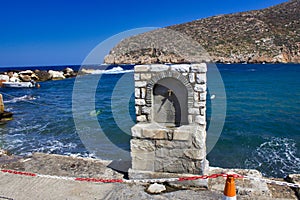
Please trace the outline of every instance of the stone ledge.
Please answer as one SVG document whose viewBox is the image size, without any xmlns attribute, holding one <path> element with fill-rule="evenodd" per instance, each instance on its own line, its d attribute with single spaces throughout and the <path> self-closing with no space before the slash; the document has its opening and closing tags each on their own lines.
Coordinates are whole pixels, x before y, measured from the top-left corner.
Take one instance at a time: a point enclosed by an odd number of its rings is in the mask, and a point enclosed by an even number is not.
<svg viewBox="0 0 300 200">
<path fill-rule="evenodd" d="M 187 177 L 197 176 L 194 174 L 179 174 L 175 173 L 157 172 L 145 171 L 129 169 L 128 171 L 130 180 L 131 179 L 148 179 L 167 178 Z M 201 179 L 192 181 L 188 181 L 178 182 L 180 181 L 175 182 L 171 182 L 168 184 L 175 186 L 183 188 L 198 187 L 202 187 L 207 188 L 208 186 L 208 180 L 206 179 Z"/>
<path fill-rule="evenodd" d="M 173 141 L 186 141 L 191 140 L 191 135 L 192 137 L 193 133 L 197 132 L 199 128 L 202 126 L 192 124 L 190 125 L 185 125 L 178 127 L 177 127 L 170 129 L 158 124 L 154 123 L 139 123 L 137 124 L 131 128 L 133 138 L 134 137 L 143 139 L 153 139 L 153 140 L 157 139 L 161 139 Z M 170 131 L 172 131 L 171 136 L 172 134 L 172 138 L 169 138 L 168 133 L 170 136 Z M 140 117 L 142 116 L 137 116 Z"/>
</svg>

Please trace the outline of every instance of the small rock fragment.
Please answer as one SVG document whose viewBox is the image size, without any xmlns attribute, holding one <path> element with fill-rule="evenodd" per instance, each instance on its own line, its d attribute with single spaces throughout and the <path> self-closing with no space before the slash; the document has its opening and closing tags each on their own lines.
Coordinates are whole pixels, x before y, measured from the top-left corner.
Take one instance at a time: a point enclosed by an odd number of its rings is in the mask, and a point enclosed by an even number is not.
<svg viewBox="0 0 300 200">
<path fill-rule="evenodd" d="M 166 190 L 166 187 L 164 185 L 156 183 L 155 183 L 153 184 L 152 184 L 148 187 L 147 192 L 151 193 L 152 194 L 158 194 Z"/>
</svg>

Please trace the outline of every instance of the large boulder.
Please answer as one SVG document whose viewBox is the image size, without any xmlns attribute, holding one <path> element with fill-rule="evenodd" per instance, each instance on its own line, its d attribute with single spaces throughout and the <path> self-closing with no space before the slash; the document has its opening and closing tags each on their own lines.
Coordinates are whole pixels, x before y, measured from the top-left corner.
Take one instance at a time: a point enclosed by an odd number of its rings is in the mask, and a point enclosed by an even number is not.
<svg viewBox="0 0 300 200">
<path fill-rule="evenodd" d="M 74 72 L 74 70 L 68 67 L 63 70 L 63 74 L 66 78 L 75 77 L 76 76 L 76 72 Z"/>
<path fill-rule="evenodd" d="M 24 82 L 30 82 L 31 80 L 31 76 L 26 74 L 24 75 L 25 74 L 20 74 L 19 78 L 20 76 L 20 79 Z"/>
<path fill-rule="evenodd" d="M 27 70 L 19 72 L 20 75 L 27 75 L 31 76 L 34 72 L 31 70 Z"/>
<path fill-rule="evenodd" d="M 51 70 L 48 71 L 48 72 L 51 76 L 53 81 L 54 80 L 60 80 L 65 79 L 65 75 L 64 77 L 63 72 Z"/>
<path fill-rule="evenodd" d="M 20 82 L 20 79 L 18 77 L 14 77 L 14 76 L 8 79 L 10 80 L 8 81 L 13 82 Z"/>
<path fill-rule="evenodd" d="M 9 77 L 10 76 L 1 74 L 0 77 L 0 81 L 5 82 L 9 81 Z"/>
<path fill-rule="evenodd" d="M 36 80 L 40 81 L 44 81 L 51 80 L 52 77 L 51 74 L 46 71 L 35 70 L 35 75 L 36 75 L 38 79 Z"/>
</svg>

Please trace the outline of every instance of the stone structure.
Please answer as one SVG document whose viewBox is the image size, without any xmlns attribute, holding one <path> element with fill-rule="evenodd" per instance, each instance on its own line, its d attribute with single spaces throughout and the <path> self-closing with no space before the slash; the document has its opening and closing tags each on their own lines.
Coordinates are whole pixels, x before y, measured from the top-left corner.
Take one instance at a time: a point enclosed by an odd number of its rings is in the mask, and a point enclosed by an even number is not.
<svg viewBox="0 0 300 200">
<path fill-rule="evenodd" d="M 164 176 L 167 174 L 206 174 L 208 169 L 208 162 L 206 159 L 206 96 L 206 78 L 207 66 L 204 62 L 200 64 L 187 64 L 165 65 L 160 64 L 146 65 L 136 65 L 134 69 L 135 89 L 135 100 L 136 118 L 137 124 L 132 129 L 131 149 L 132 167 L 129 171 L 130 178 L 146 178 Z"/>
</svg>

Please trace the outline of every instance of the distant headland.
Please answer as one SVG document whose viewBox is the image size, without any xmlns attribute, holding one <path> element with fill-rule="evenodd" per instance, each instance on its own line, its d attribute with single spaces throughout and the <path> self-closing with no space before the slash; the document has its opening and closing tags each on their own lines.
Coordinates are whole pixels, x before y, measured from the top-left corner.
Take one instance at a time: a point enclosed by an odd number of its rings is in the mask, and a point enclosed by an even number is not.
<svg viewBox="0 0 300 200">
<path fill-rule="evenodd" d="M 290 1 L 271 7 L 265 9 L 231 14 L 222 15 L 201 19 L 186 23 L 165 27 L 169 30 L 175 31 L 186 36 L 199 43 L 210 55 L 210 62 L 223 63 L 300 63 L 300 20 L 299 16 L 300 10 L 300 0 L 290 0 Z M 155 42 L 160 44 L 165 42 L 163 37 L 160 42 L 159 36 L 161 29 L 159 29 L 125 39 L 115 46 L 105 58 L 105 63 L 112 64 L 133 64 L 156 63 L 183 63 L 189 61 L 175 53 L 172 49 L 177 48 L 176 41 L 172 41 L 168 46 L 166 43 L 165 48 L 157 48 L 153 45 L 144 45 L 142 49 L 136 50 L 130 49 L 130 46 L 134 46 L 135 44 L 148 41 L 156 35 Z"/>
</svg>

